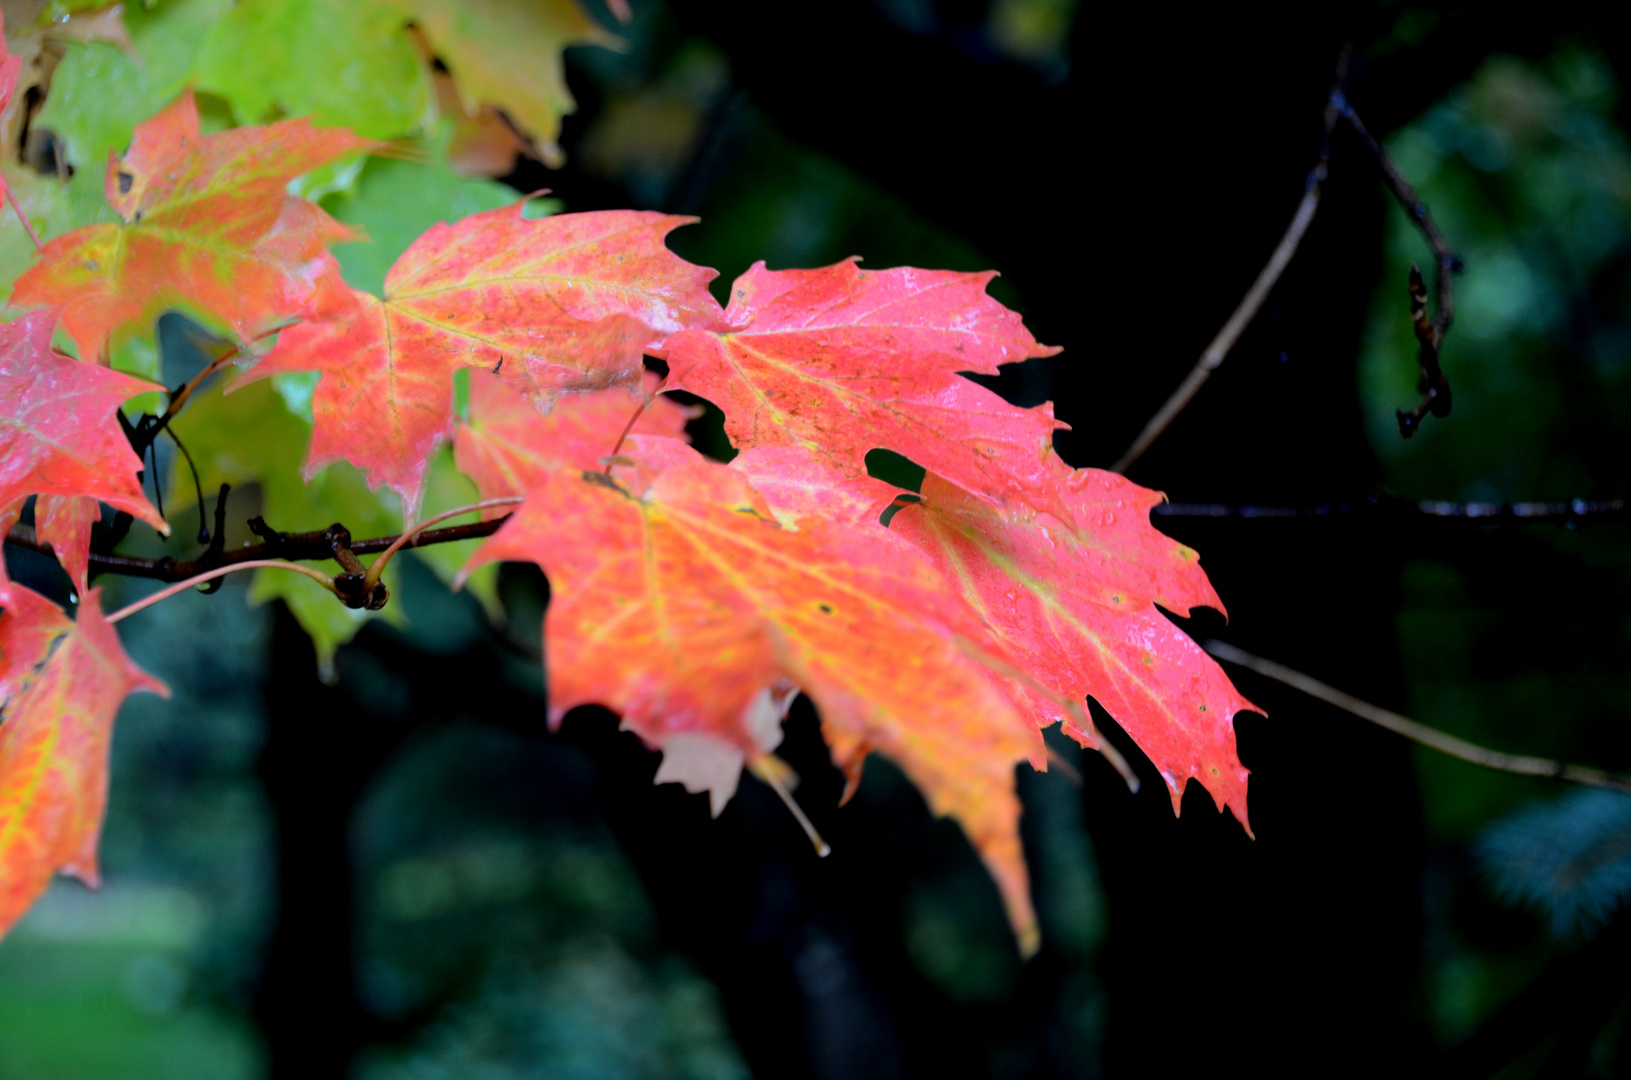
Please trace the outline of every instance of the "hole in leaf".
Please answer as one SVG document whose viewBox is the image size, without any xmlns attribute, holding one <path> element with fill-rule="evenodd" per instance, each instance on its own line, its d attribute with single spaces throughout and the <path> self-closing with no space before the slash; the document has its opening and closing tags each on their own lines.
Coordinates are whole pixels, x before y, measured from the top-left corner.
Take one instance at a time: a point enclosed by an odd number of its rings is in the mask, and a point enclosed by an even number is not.
<svg viewBox="0 0 1631 1080">
<path fill-rule="evenodd" d="M 867 453 L 865 461 L 869 475 L 892 485 L 914 492 L 920 492 L 926 473 L 925 469 L 902 455 L 886 449 L 873 449 Z"/>
</svg>

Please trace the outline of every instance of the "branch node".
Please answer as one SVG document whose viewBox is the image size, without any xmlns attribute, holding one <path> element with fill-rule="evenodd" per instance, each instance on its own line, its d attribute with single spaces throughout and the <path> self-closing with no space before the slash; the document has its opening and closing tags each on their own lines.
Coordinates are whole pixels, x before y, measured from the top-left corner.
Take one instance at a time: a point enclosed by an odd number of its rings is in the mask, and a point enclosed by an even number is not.
<svg viewBox="0 0 1631 1080">
<path fill-rule="evenodd" d="M 334 558 L 346 572 L 334 578 L 335 592 L 347 607 L 355 609 L 380 610 L 388 601 L 388 590 L 383 583 L 370 582 L 367 570 L 351 549 L 352 538 L 348 529 L 339 523 L 334 523 L 323 533 L 323 539 L 330 549 Z"/>
<path fill-rule="evenodd" d="M 263 517 L 258 515 L 247 520 L 247 524 L 252 533 L 263 540 L 266 556 L 274 558 L 279 556 L 284 542 L 284 535 L 267 525 Z"/>
</svg>

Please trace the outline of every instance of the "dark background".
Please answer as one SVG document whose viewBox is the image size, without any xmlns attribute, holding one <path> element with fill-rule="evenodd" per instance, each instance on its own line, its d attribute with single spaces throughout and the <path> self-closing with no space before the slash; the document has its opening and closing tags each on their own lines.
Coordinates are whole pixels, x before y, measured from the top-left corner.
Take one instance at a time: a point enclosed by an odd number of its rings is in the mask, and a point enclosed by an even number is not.
<svg viewBox="0 0 1631 1080">
<path fill-rule="evenodd" d="M 266 659 L 193 673 L 198 715 L 233 714 L 239 735 L 122 734 L 107 859 L 202 879 L 225 861 L 243 875 L 208 932 L 133 951 L 122 986 L 148 1003 L 182 971 L 177 1009 L 214 1009 L 271 1076 L 509 1076 L 1068 1077 L 1246 1069 L 1258 1074 L 1616 1075 L 1631 1068 L 1624 1026 L 1631 941 L 1611 910 L 1554 932 L 1541 915 L 1505 902 L 1473 860 L 1480 829 L 1555 786 L 1428 760 L 1400 739 L 1247 673 L 1230 672 L 1267 714 L 1237 720 L 1256 840 L 1193 789 L 1175 819 L 1163 785 L 1129 740 L 1117 740 L 1147 780 L 1135 798 L 1096 756 L 1080 759 L 1082 784 L 1022 773 L 1026 836 L 1043 924 L 1042 953 L 1020 963 L 994 893 L 965 842 L 884 762 L 844 810 L 807 702 L 795 707 L 783 753 L 805 779 L 798 796 L 837 854 L 818 863 L 770 792 L 750 781 L 717 822 L 699 798 L 649 783 L 658 761 L 602 711 L 580 709 L 549 735 L 533 655 L 543 579 L 509 568 L 501 582 L 511 617 L 503 634 L 428 580 L 404 584 L 413 630 L 371 626 L 340 653 L 338 685 L 319 683 L 309 643 L 282 608 L 218 616 Z M 993 30 L 1001 5 L 968 0 L 843 0 L 791 8 L 726 0 L 639 4 L 625 54 L 572 50 L 564 170 L 525 167 L 509 181 L 525 192 L 548 186 L 570 211 L 634 205 L 701 215 L 672 246 L 731 277 L 761 255 L 778 268 L 840 259 L 1002 271 L 995 292 L 1063 355 L 1010 370 L 994 383 L 1020 403 L 1054 400 L 1067 462 L 1102 467 L 1117 458 L 1234 308 L 1285 228 L 1319 148 L 1321 111 L 1340 45 L 1354 43 L 1348 96 L 1378 137 L 1427 122 L 1450 180 L 1419 180 L 1455 243 L 1522 235 L 1556 255 L 1558 310 L 1513 331 L 1520 346 L 1478 337 L 1476 301 L 1443 352 L 1458 409 L 1405 449 L 1388 442 L 1392 406 L 1414 403 L 1402 258 L 1426 259 L 1360 141 L 1339 128 L 1323 204 L 1295 260 L 1228 362 L 1130 476 L 1182 502 L 1306 506 L 1394 491 L 1415 499 L 1624 498 L 1627 385 L 1615 360 L 1631 317 L 1631 187 L 1622 184 L 1630 37 L 1597 9 L 1556 3 L 1510 12 L 1441 6 L 1191 8 L 1031 6 L 1063 21 L 1025 47 Z M 1231 612 L 1194 619 L 1196 637 L 1216 636 L 1479 742 L 1631 770 L 1624 706 L 1626 528 L 1428 524 L 1358 511 L 1318 519 L 1160 518 L 1160 527 L 1197 549 Z M 1618 219 L 1580 226 L 1602 248 L 1524 216 L 1531 178 L 1519 143 L 1494 167 L 1442 136 L 1484 91 L 1499 96 L 1526 77 L 1573 104 L 1543 130 L 1580 152 L 1534 143 L 1584 177 L 1601 168 Z M 150 654 L 176 639 L 227 589 L 152 632 Z M 235 813 L 248 838 L 200 839 Z M 1580 90 L 1574 70 L 1610 79 L 1607 98 Z"/>
</svg>

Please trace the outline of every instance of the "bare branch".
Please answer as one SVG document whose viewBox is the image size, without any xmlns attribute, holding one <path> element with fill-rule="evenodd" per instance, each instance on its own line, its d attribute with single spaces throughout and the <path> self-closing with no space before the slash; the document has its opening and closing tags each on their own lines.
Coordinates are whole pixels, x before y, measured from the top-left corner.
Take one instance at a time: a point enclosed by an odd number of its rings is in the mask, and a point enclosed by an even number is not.
<svg viewBox="0 0 1631 1080">
<path fill-rule="evenodd" d="M 1577 499 L 1566 502 L 1468 503 L 1427 500 L 1411 501 L 1385 495 L 1372 495 L 1361 499 L 1294 506 L 1240 505 L 1209 503 L 1161 503 L 1152 508 L 1153 516 L 1181 518 L 1236 518 L 1253 520 L 1378 518 L 1401 521 L 1456 522 L 1472 525 L 1554 524 L 1575 525 L 1620 523 L 1629 519 L 1625 500 L 1596 501 Z"/>
<path fill-rule="evenodd" d="M 1294 255 L 1317 210 L 1323 183 L 1328 176 L 1331 137 L 1346 105 L 1340 89 L 1346 77 L 1348 50 L 1345 46 L 1339 58 L 1336 76 L 1325 107 L 1323 136 L 1318 159 L 1306 180 L 1304 194 L 1284 235 L 1255 281 L 1233 313 L 1211 342 L 1186 378 L 1148 422 L 1133 443 L 1109 469 L 1122 474 L 1139 459 L 1189 403 L 1214 371 L 1222 364 L 1238 339 L 1255 316 Z"/>
<path fill-rule="evenodd" d="M 91 551 L 90 568 L 94 574 L 114 574 L 171 582 L 182 581 L 209 570 L 273 557 L 289 561 L 320 561 L 336 559 L 328 530 L 294 534 L 277 533 L 262 524 L 258 534 L 267 537 L 267 542 L 217 554 L 209 553 L 199 559 L 145 558 Z M 507 517 L 432 530 L 419 534 L 414 546 L 448 543 L 491 536 L 507 519 Z M 16 525 L 5 538 L 5 544 L 50 555 L 50 546 L 39 542 L 32 526 Z M 346 546 L 353 555 L 382 553 L 400 538 L 395 535 L 353 542 Z"/>
<path fill-rule="evenodd" d="M 1324 136 L 1319 142 L 1319 157 L 1303 188 L 1303 199 L 1266 265 L 1232 314 L 1180 385 L 1143 428 L 1110 470 L 1114 473 L 1124 473 L 1147 451 L 1215 372 L 1256 315 L 1292 259 L 1319 207 L 1319 193 L 1331 169 L 1331 137 L 1347 103 L 1342 96 L 1342 85 L 1347 79 L 1347 46 L 1343 47 L 1336 63 L 1336 72 L 1324 111 Z"/>
<path fill-rule="evenodd" d="M 1519 774 L 1555 778 L 1582 785 L 1608 789 L 1631 794 L 1631 779 L 1616 776 L 1600 770 L 1537 757 L 1507 754 L 1481 747 L 1356 698 L 1299 672 L 1256 656 L 1221 641 L 1207 640 L 1202 647 L 1220 659 L 1246 667 L 1379 726 L 1450 756 L 1487 768 Z"/>
<path fill-rule="evenodd" d="M 1450 385 L 1439 364 L 1443 341 L 1454 317 L 1452 277 L 1464 265 L 1430 215 L 1424 202 L 1345 99 L 1339 101 L 1343 116 L 1374 154 L 1386 185 L 1428 243 L 1435 260 L 1436 313 L 1430 323 L 1426 317 L 1426 292 L 1419 268 L 1413 263 L 1408 284 L 1412 319 L 1419 344 L 1420 388 L 1423 398 L 1413 410 L 1397 410 L 1401 436 L 1410 438 L 1428 413 L 1443 419 L 1451 409 Z"/>
<path fill-rule="evenodd" d="M 1344 47 L 1324 112 L 1324 133 L 1318 161 L 1308 177 L 1302 199 L 1284 236 L 1250 289 L 1183 382 L 1152 417 L 1125 453 L 1109 469 L 1122 474 L 1135 463 L 1183 410 L 1224 360 L 1262 305 L 1291 260 L 1315 214 L 1329 166 L 1332 136 L 1339 120 L 1346 120 L 1374 155 L 1386 185 L 1431 246 L 1435 261 L 1436 314 L 1430 322 L 1426 317 L 1427 293 L 1418 268 L 1412 264 L 1409 286 L 1411 313 L 1419 344 L 1420 386 L 1423 398 L 1414 409 L 1397 411 L 1401 434 L 1410 438 L 1426 415 L 1448 416 L 1451 406 L 1450 385 L 1439 364 L 1440 349 L 1454 316 L 1452 275 L 1464 267 L 1414 189 L 1360 119 L 1343 92 L 1349 51 Z"/>
</svg>

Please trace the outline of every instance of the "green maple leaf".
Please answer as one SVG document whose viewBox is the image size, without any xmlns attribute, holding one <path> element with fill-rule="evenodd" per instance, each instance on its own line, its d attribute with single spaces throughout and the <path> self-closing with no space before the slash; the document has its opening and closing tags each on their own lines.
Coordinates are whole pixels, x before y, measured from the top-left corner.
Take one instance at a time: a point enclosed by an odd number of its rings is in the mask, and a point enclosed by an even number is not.
<svg viewBox="0 0 1631 1080">
<path fill-rule="evenodd" d="M 480 103 L 500 107 L 533 139 L 544 161 L 558 168 L 562 154 L 556 144 L 562 116 L 576 109 L 565 80 L 562 50 L 575 44 L 619 48 L 621 41 L 603 29 L 573 0 L 390 0 L 423 30 L 433 50 L 451 72 L 464 105 L 472 113 Z"/>
<path fill-rule="evenodd" d="M 112 44 L 97 42 L 70 46 L 54 74 L 46 102 L 34 123 L 55 133 L 62 142 L 67 161 L 76 170 L 68 185 L 71 207 L 70 219 L 43 236 L 53 235 L 81 225 L 118 220 L 103 198 L 105 171 L 110 153 L 122 152 L 129 144 L 136 125 L 160 111 L 190 85 L 199 48 L 209 28 L 227 14 L 231 0 L 171 0 L 151 8 L 136 4 L 126 6 L 126 23 L 136 55 L 128 55 Z M 206 111 L 205 131 L 221 126 L 212 120 Z"/>
<path fill-rule="evenodd" d="M 240 123 L 260 123 L 280 116 L 311 116 L 318 125 L 347 127 L 365 137 L 384 139 L 406 135 L 424 124 L 432 109 L 427 68 L 405 31 L 401 11 L 379 0 L 348 0 L 339 4 L 318 0 L 242 0 L 211 27 L 196 60 L 197 89 L 226 98 Z"/>
</svg>

